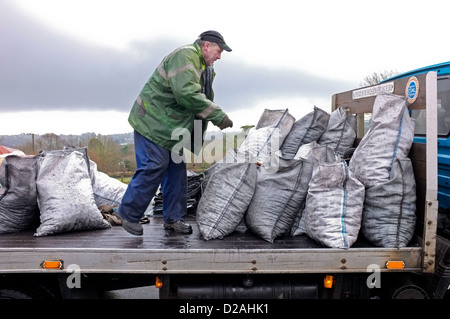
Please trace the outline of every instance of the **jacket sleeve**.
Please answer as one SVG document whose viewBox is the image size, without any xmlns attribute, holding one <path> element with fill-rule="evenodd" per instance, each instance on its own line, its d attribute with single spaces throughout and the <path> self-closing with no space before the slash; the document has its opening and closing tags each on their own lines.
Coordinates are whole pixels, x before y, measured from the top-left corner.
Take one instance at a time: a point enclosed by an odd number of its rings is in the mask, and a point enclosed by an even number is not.
<svg viewBox="0 0 450 319">
<path fill-rule="evenodd" d="M 177 103 L 191 113 L 204 120 L 211 121 L 214 125 L 218 125 L 226 115 L 221 108 L 212 101 L 206 98 L 205 94 L 202 93 L 201 78 L 201 65 L 199 65 L 199 59 L 196 52 L 191 53 L 192 50 L 182 50 L 170 58 L 165 64 L 164 68 L 167 74 L 167 78 Z"/>
</svg>

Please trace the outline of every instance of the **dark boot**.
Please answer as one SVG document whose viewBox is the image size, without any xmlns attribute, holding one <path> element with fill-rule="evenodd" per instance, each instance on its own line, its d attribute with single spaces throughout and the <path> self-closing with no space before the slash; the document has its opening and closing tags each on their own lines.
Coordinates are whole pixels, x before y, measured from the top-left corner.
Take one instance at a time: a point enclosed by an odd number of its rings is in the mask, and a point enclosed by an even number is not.
<svg viewBox="0 0 450 319">
<path fill-rule="evenodd" d="M 190 224 L 183 222 L 185 221 L 180 220 L 173 223 L 164 223 L 164 228 L 170 230 L 172 230 L 176 232 L 184 234 L 188 234 L 192 233 L 192 228 Z"/>
</svg>

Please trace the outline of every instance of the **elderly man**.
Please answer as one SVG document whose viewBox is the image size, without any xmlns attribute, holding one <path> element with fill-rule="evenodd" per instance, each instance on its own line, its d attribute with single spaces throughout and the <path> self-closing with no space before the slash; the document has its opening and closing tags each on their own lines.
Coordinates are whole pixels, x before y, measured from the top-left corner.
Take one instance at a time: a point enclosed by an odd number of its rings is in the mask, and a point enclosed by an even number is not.
<svg viewBox="0 0 450 319">
<path fill-rule="evenodd" d="M 137 169 L 124 195 L 118 211 L 122 219 L 122 227 L 133 235 L 139 236 L 143 234 L 143 228 L 139 222 L 160 184 L 163 195 L 163 210 L 164 228 L 181 233 L 192 233 L 192 227 L 183 220 L 187 210 L 187 186 L 186 163 L 173 160 L 174 148 L 179 141 L 172 139 L 172 134 L 175 129 L 186 129 L 194 137 L 194 121 L 199 120 L 202 124 L 202 137 L 209 121 L 221 129 L 232 127 L 233 123 L 220 107 L 213 102 L 214 95 L 212 84 L 214 76 L 213 63 L 220 58 L 223 51 L 231 51 L 221 34 L 215 31 L 206 31 L 201 34 L 193 44 L 180 47 L 164 58 L 145 85 L 133 106 L 128 119 L 130 124 L 134 129 L 134 135 Z"/>
</svg>

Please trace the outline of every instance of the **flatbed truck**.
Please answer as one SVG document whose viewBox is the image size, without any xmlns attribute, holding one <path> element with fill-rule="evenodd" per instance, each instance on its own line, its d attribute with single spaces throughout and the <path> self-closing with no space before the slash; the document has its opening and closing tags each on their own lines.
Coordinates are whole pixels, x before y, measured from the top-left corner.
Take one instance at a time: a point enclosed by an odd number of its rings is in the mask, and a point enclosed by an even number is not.
<svg viewBox="0 0 450 319">
<path fill-rule="evenodd" d="M 187 221 L 194 225 L 192 235 L 176 234 L 163 229 L 161 216 L 153 215 L 149 224 L 144 224 L 144 235 L 140 237 L 129 235 L 121 226 L 101 230 L 73 232 L 35 238 L 32 230 L 0 235 L 0 298 L 97 298 L 103 291 L 154 285 L 159 288 L 160 298 L 245 298 L 334 299 L 403 298 L 449 298 L 450 274 L 450 240 L 437 232 L 439 204 L 438 199 L 438 133 L 437 129 L 438 73 L 434 68 L 414 75 L 416 90 L 409 90 L 410 76 L 402 77 L 377 85 L 336 94 L 332 98 L 332 110 L 341 107 L 358 116 L 358 142 L 364 133 L 364 114 L 371 113 L 376 94 L 382 92 L 408 96 L 414 94 L 409 106 L 410 110 L 426 110 L 425 141 L 414 141 L 409 156 L 413 164 L 417 188 L 417 223 L 414 237 L 406 247 L 396 248 L 375 247 L 361 238 L 349 249 L 326 248 L 305 235 L 278 238 L 273 244 L 256 237 L 242 224 L 231 234 L 221 239 L 205 241 L 196 226 L 195 216 L 188 216 Z"/>
</svg>

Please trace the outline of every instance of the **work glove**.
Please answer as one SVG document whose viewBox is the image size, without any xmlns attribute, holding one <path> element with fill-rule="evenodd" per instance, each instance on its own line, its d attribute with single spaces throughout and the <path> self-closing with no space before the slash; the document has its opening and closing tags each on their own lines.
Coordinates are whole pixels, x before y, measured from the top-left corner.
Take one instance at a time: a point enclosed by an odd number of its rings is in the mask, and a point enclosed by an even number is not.
<svg viewBox="0 0 450 319">
<path fill-rule="evenodd" d="M 222 130 L 229 127 L 231 128 L 233 127 L 233 123 L 229 118 L 226 114 L 224 118 L 217 126 Z"/>
</svg>

